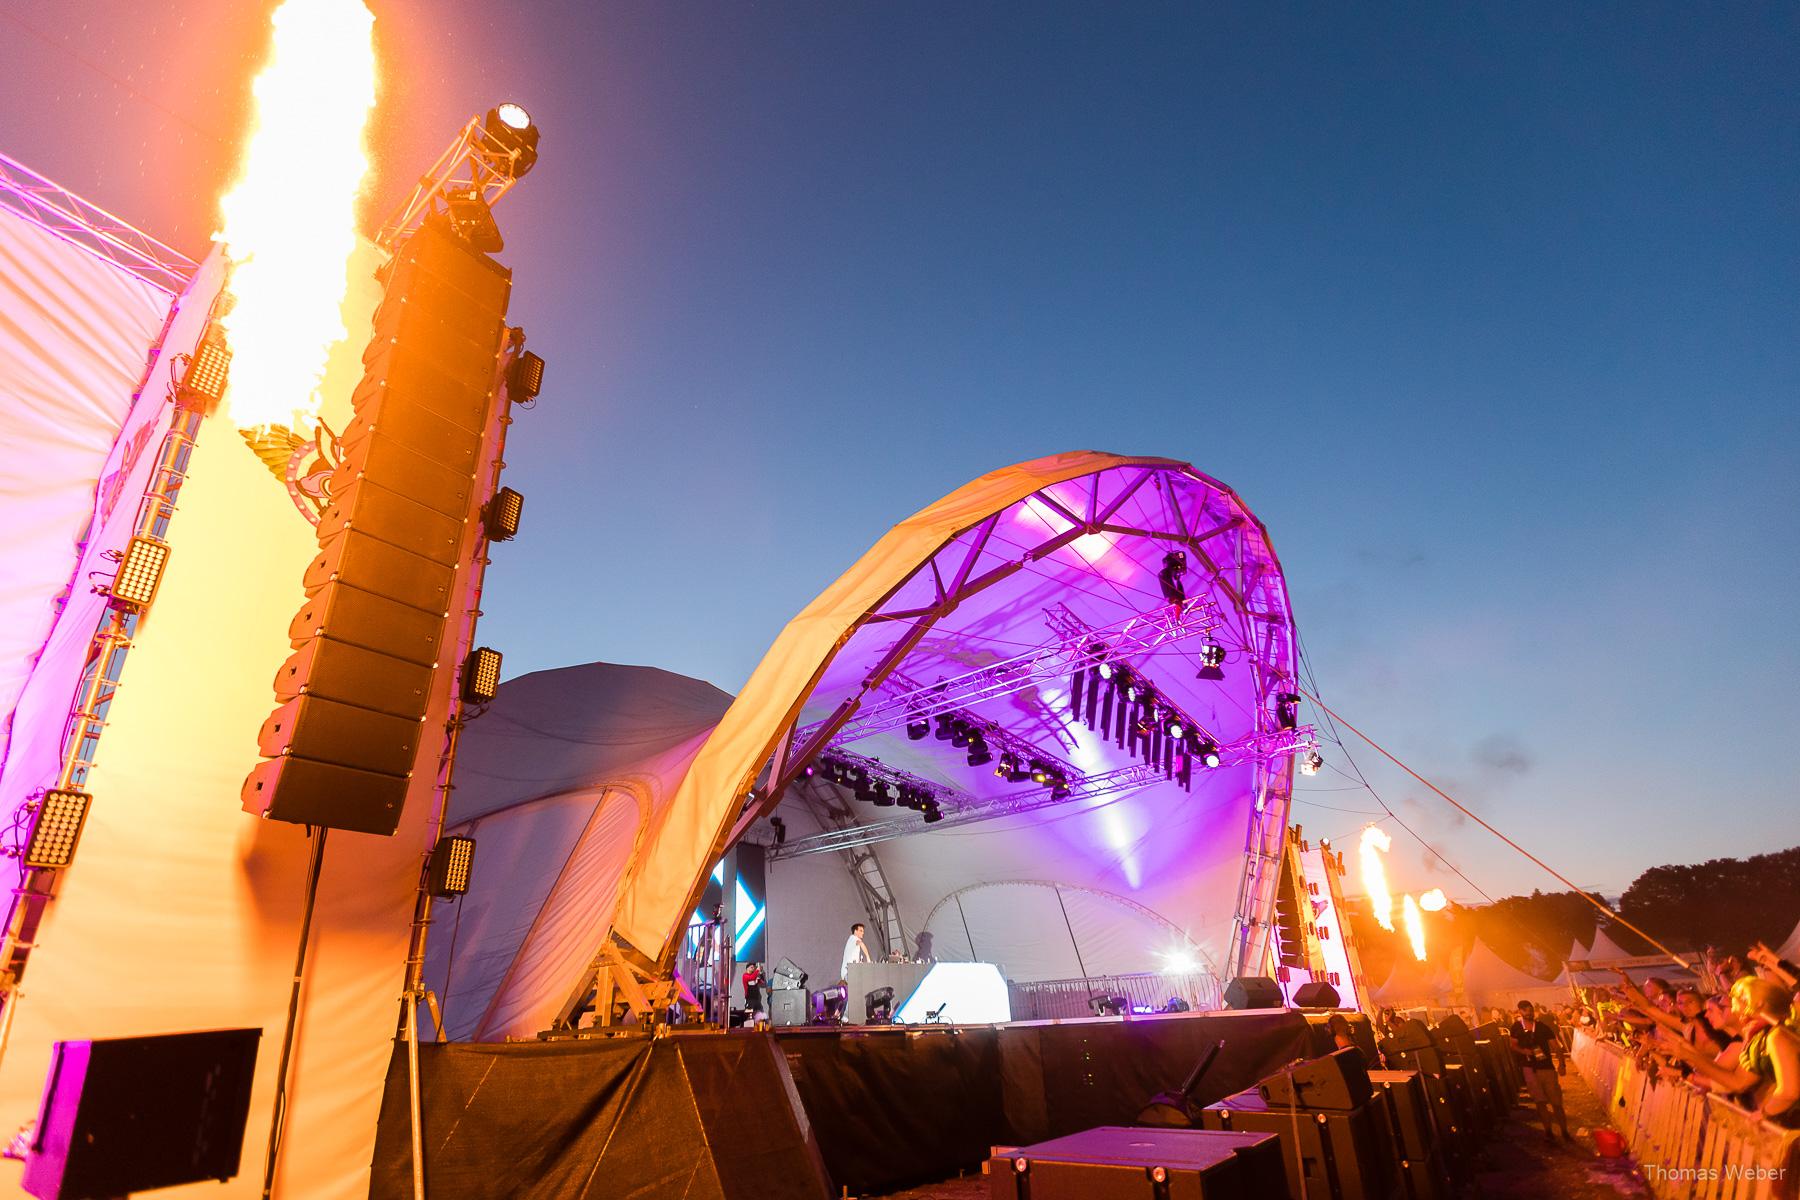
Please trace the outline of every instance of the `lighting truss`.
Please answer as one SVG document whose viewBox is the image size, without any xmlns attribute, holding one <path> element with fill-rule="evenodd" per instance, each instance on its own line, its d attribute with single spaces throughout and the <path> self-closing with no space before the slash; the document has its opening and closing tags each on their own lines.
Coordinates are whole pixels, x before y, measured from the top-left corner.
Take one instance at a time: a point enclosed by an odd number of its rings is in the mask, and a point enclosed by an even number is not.
<svg viewBox="0 0 1800 1200">
<path fill-rule="evenodd" d="M 1085 773 L 1069 763 L 1058 753 L 1044 751 L 1030 739 L 1011 732 L 998 723 L 973 714 L 960 714 L 961 718 L 980 731 L 995 758 L 1010 753 L 1025 762 L 1037 761 L 1046 765 L 1071 782 L 1086 778 Z M 889 676 L 888 683 L 906 694 L 917 694 L 929 690 L 896 670 Z M 838 746 L 843 739 L 838 739 L 825 753 L 842 758 L 849 757 Z M 930 718 L 938 713 L 922 717 L 908 717 L 907 721 Z"/>
<path fill-rule="evenodd" d="M 0 209 L 16 213 L 62 241 L 75 245 L 162 292 L 179 295 L 186 287 L 197 267 L 193 260 L 8 157 L 0 153 Z"/>
<path fill-rule="evenodd" d="M 1164 779 L 1160 769 L 1147 764 L 1135 764 L 1068 784 L 1067 792 L 1051 786 L 1032 787 L 1001 798 L 983 799 L 937 784 L 924 783 L 939 798 L 944 818 L 930 826 L 929 832 L 1137 790 Z M 852 826 L 790 841 L 769 851 L 769 858 L 776 859 L 853 848 L 928 831 L 923 821 L 909 816 Z M 873 761 L 835 751 L 832 756 L 859 763 Z"/>
<path fill-rule="evenodd" d="M 484 116 L 477 115 L 468 122 L 430 170 L 425 173 L 406 202 L 390 216 L 377 237 L 378 244 L 392 251 L 429 216 L 446 211 L 450 195 L 478 199 L 491 209 L 511 188 L 518 178 L 514 153 L 486 130 Z"/>
<path fill-rule="evenodd" d="M 1216 739 L 1210 731 L 1156 688 L 1146 675 L 1131 663 L 1128 653 L 1108 651 L 1107 660 L 1125 665 L 1154 692 L 1159 713 L 1174 716 L 1183 726 L 1186 731 L 1216 743 Z M 1089 626 L 1063 604 L 1057 603 L 1046 609 L 1046 622 L 1060 635 L 1067 639 L 1086 638 L 1096 641 L 1104 640 L 1105 634 Z M 1202 597 L 1189 603 L 1194 606 L 1210 604 L 1210 598 Z"/>
<path fill-rule="evenodd" d="M 1219 624 L 1211 598 L 1202 598 L 1178 611 L 1167 606 L 1096 631 L 1081 625 L 1079 634 L 1060 633 L 1053 641 L 1015 657 L 962 675 L 923 686 L 890 673 L 881 685 L 890 694 L 864 707 L 844 722 L 831 740 L 835 747 L 906 726 L 908 721 L 957 711 L 1035 687 L 1060 683 L 1076 670 L 1084 670 L 1106 660 L 1140 654 L 1196 636 L 1210 634 Z M 796 731 L 795 744 L 805 745 L 826 723 L 819 722 Z"/>
</svg>

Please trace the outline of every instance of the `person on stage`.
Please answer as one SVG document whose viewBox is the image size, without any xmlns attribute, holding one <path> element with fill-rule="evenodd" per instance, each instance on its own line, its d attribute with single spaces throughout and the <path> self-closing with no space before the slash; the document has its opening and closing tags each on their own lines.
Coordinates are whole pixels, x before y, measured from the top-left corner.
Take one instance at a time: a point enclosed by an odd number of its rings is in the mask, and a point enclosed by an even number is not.
<svg viewBox="0 0 1800 1200">
<path fill-rule="evenodd" d="M 842 977 L 847 983 L 849 968 L 853 963 L 868 963 L 873 961 L 864 940 L 865 926 L 861 922 L 853 924 L 843 952 Z"/>
</svg>

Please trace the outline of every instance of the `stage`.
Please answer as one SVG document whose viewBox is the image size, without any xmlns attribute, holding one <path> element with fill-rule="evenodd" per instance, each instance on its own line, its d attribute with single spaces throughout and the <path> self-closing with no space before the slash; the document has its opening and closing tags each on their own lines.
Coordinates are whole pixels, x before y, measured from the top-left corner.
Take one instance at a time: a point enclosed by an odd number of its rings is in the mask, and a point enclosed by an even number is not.
<svg viewBox="0 0 1800 1200">
<path fill-rule="evenodd" d="M 1194 1094 L 1204 1104 L 1242 1090 L 1291 1060 L 1329 1049 L 1323 1013 L 1263 1010 L 981 1025 L 805 1027 L 772 1031 L 678 1032 L 659 1038 L 631 1035 L 493 1044 L 424 1045 L 420 1065 L 426 1173 L 434 1198 L 670 1195 L 775 1200 L 881 1192 L 947 1177 L 980 1164 L 993 1146 L 1032 1143 L 1105 1124 L 1127 1124 L 1150 1095 L 1178 1086 L 1208 1045 L 1223 1040 L 1224 1049 Z M 398 1046 L 388 1076 L 373 1164 L 372 1200 L 403 1197 L 411 1193 L 406 1056 Z M 1362 1036 L 1368 1027 L 1361 1015 L 1349 1014 Z"/>
</svg>

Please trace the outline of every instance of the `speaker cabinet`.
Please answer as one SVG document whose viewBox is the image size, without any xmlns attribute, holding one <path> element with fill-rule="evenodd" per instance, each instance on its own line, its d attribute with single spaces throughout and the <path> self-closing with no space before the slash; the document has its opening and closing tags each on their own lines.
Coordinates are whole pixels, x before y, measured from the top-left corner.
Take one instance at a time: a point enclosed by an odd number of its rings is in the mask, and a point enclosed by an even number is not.
<svg viewBox="0 0 1800 1200">
<path fill-rule="evenodd" d="M 1294 992 L 1293 1003 L 1295 1007 L 1304 1008 L 1335 1009 L 1341 1006 L 1340 994 L 1328 981 L 1312 981 L 1301 986 Z"/>
<path fill-rule="evenodd" d="M 1224 991 L 1224 1001 L 1227 1009 L 1238 1010 L 1282 1008 L 1284 1003 L 1280 988 L 1274 980 L 1267 977 L 1240 976 L 1230 981 Z"/>
<path fill-rule="evenodd" d="M 767 994 L 768 1008 L 771 1026 L 799 1026 L 807 1024 L 809 1019 L 809 995 L 804 989 L 782 988 L 770 990 Z"/>
<path fill-rule="evenodd" d="M 1395 1177 L 1379 1119 L 1369 1105 L 1350 1111 L 1299 1112 L 1286 1108 L 1271 1108 L 1254 1089 L 1228 1097 L 1201 1111 L 1206 1128 L 1274 1134 L 1280 1139 L 1289 1197 L 1309 1196 L 1313 1200 L 1386 1200 L 1393 1188 Z"/>
<path fill-rule="evenodd" d="M 1103 1126 L 1049 1141 L 996 1153 L 985 1166 L 990 1200 L 1231 1200 L 1252 1200 L 1281 1195 L 1286 1187 L 1278 1140 L 1271 1135 L 1210 1130 L 1150 1129 Z"/>
<path fill-rule="evenodd" d="M 43 1199 L 116 1196 L 200 1181 L 230 1179 L 238 1173 L 261 1029 L 235 1029 L 180 1034 L 56 1043 L 21 1182 L 26 1192 Z"/>
<path fill-rule="evenodd" d="M 1301 1063 L 1264 1079 L 1258 1084 L 1257 1091 L 1270 1107 L 1295 1107 L 1312 1110 L 1346 1111 L 1362 1107 L 1370 1100 L 1372 1088 L 1366 1062 L 1359 1050 L 1349 1048 Z"/>
<path fill-rule="evenodd" d="M 279 709 L 263 726 L 258 750 L 269 760 L 254 770 L 240 793 L 245 809 L 273 819 L 390 835 L 396 827 L 424 741 L 422 728 L 438 677 L 453 589 L 491 480 L 484 440 L 496 398 L 511 274 L 454 236 L 447 223 L 432 217 L 407 240 L 384 270 L 386 289 L 363 360 L 366 374 L 352 397 L 353 416 L 338 443 L 339 457 L 317 528 L 321 551 L 304 572 L 307 601 L 288 627 L 294 650 L 274 680 Z"/>
</svg>

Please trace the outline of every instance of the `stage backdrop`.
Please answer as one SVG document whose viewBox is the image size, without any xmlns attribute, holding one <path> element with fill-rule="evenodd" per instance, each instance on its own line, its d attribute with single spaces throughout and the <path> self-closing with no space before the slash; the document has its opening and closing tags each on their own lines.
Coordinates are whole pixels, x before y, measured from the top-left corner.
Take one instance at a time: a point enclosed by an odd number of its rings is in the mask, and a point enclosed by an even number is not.
<svg viewBox="0 0 1800 1200">
<path fill-rule="evenodd" d="M 0 1128 L 10 1133 L 34 1116 L 53 1041 L 239 1026 L 264 1030 L 241 1172 L 235 1181 L 169 1190 L 168 1196 L 231 1197 L 259 1195 L 309 847 L 302 827 L 258 820 L 240 811 L 239 787 L 257 760 L 258 729 L 273 707 L 272 678 L 289 653 L 287 626 L 302 602 L 301 572 L 317 551 L 313 530 L 223 414 L 205 421 L 169 537 L 173 551 L 160 593 L 131 651 L 91 778 L 92 810 L 76 861 L 60 880 L 29 964 L 10 1047 L 0 1070 Z M 397 834 L 391 838 L 336 832 L 328 844 L 299 1024 L 279 1196 L 365 1197 L 380 1092 L 395 1030 L 414 887 L 428 837 L 429 750 Z M 67 610 L 31 683 L 39 698 L 28 725 L 23 708 L 6 789 L 9 802 L 52 780 L 62 714 L 67 712 L 96 614 L 92 604 Z M 379 289 L 372 275 L 381 254 L 365 243 L 353 262 L 344 316 L 352 339 L 333 354 L 323 391 L 325 422 L 344 429 Z M 222 273 L 215 259 L 186 296 L 152 387 L 131 419 L 165 427 L 167 357 L 192 348 Z M 106 532 L 94 548 L 123 544 L 155 445 L 153 437 Z M 449 683 L 447 672 L 434 693 L 425 746 L 439 746 Z M 32 769 L 19 757 L 29 739 Z"/>
</svg>

